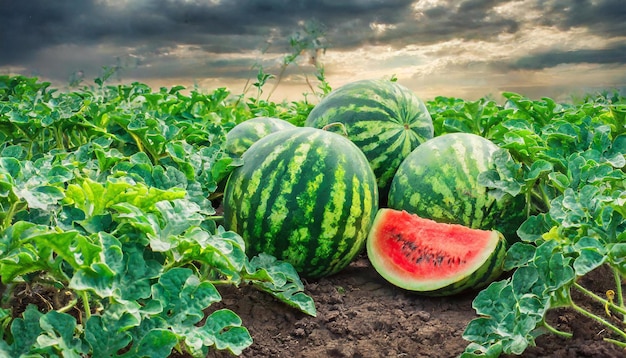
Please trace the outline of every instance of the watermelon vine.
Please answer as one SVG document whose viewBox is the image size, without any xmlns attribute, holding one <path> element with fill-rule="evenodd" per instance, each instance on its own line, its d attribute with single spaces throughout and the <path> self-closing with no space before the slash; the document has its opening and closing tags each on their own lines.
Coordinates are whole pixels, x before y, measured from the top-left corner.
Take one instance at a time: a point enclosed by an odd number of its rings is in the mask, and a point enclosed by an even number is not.
<svg viewBox="0 0 626 358">
<path fill-rule="evenodd" d="M 314 105 L 306 100 L 280 104 L 261 99 L 261 88 L 270 77 L 259 69 L 256 97 L 234 96 L 224 87 L 207 94 L 177 86 L 154 91 L 145 84 L 105 85 L 106 78 L 96 79 L 95 86 L 63 92 L 50 88 L 50 84 L 21 76 L 0 76 L 0 337 L 0 355 L 135 356 L 167 357 L 174 351 L 205 357 L 210 349 L 226 350 L 239 355 L 253 340 L 235 311 L 213 308 L 221 300 L 220 285 L 252 285 L 296 309 L 315 316 L 315 307 L 293 265 L 262 252 L 249 258 L 244 237 L 222 228 L 223 219 L 217 211 L 226 178 L 244 162 L 222 150 L 228 131 L 253 117 L 276 117 L 302 127 Z M 504 266 L 510 276 L 493 283 L 478 293 L 472 305 L 479 317 L 469 323 L 462 337 L 469 341 L 464 357 L 523 353 L 542 334 L 572 335 L 549 323 L 548 313 L 555 308 L 570 309 L 602 324 L 610 334 L 605 340 L 626 348 L 626 310 L 623 287 L 626 276 L 626 100 L 617 92 L 589 96 L 574 104 L 561 104 L 549 98 L 532 100 L 516 93 L 504 93 L 504 104 L 485 98 L 476 101 L 439 97 L 425 103 L 433 125 L 426 129 L 425 137 L 460 132 L 477 134 L 499 146 L 492 154 L 494 167 L 480 174 L 477 181 L 497 197 L 514 197 L 524 202 L 522 224 L 516 229 L 517 239 L 508 249 Z M 583 277 L 602 266 L 610 270 L 614 284 L 600 292 L 592 292 L 581 283 Z M 589 296 L 601 309 L 592 311 L 579 305 L 573 293 Z M 384 148 L 368 143 L 374 158 Z M 401 124 L 398 131 L 404 135 L 410 125 Z M 40 300 L 20 301 L 27 294 Z M 323 81 L 323 96 L 331 91 Z"/>
<path fill-rule="evenodd" d="M 304 286 L 293 266 L 263 253 L 248 258 L 242 237 L 220 227 L 215 203 L 208 200 L 240 160 L 227 155 L 221 147 L 228 129 L 253 115 L 223 88 L 205 95 L 196 91 L 183 95 L 181 86 L 154 92 L 145 84 L 105 85 L 103 78 L 95 83 L 99 86 L 61 93 L 49 88 L 51 84 L 20 76 L 0 76 L 0 295 L 0 356 L 15 357 L 25 356 L 168 357 L 174 351 L 204 358 L 212 348 L 240 354 L 253 340 L 237 314 L 227 308 L 215 309 L 213 305 L 221 300 L 219 286 L 251 285 L 306 314 L 316 315 L 315 303 L 304 291 Z M 276 105 L 270 109 L 288 116 L 300 109 Z"/>
<path fill-rule="evenodd" d="M 578 105 L 558 104 L 551 99 L 531 100 L 515 93 L 504 93 L 507 102 L 502 106 L 488 100 L 473 102 L 441 98 L 429 103 L 438 132 L 468 131 L 483 135 L 504 149 L 494 154 L 496 167 L 480 174 L 479 181 L 497 193 L 525 197 L 527 218 L 516 231 L 521 240 L 508 249 L 505 268 L 513 273 L 510 278 L 492 284 L 477 295 L 472 305 L 480 317 L 469 323 L 463 337 L 471 342 L 462 357 L 481 356 L 495 357 L 501 354 L 521 354 L 539 335 L 550 333 L 569 337 L 572 333 L 559 331 L 547 321 L 547 312 L 555 308 L 570 309 L 602 324 L 613 335 L 605 340 L 626 348 L 626 313 L 622 288 L 626 275 L 626 200 L 625 194 L 626 137 L 624 133 L 626 102 L 618 93 L 590 96 Z M 607 266 L 614 277 L 615 286 L 605 288 L 609 294 L 591 292 L 580 284 L 581 278 L 601 266 Z M 578 305 L 572 295 L 573 290 L 589 297 L 605 309 L 602 315 Z"/>
</svg>

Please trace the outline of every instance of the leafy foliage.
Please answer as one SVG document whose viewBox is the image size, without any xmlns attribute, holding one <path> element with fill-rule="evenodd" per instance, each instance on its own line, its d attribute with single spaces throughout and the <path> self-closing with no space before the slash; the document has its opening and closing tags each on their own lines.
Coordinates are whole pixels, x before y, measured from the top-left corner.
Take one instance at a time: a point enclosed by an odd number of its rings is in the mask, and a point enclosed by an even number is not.
<svg viewBox="0 0 626 358">
<path fill-rule="evenodd" d="M 110 70 L 92 86 L 61 93 L 35 78 L 0 75 L 0 356 L 168 357 L 174 350 L 205 357 L 210 349 L 226 350 L 239 355 L 253 340 L 234 311 L 214 308 L 221 285 L 251 285 L 302 311 L 315 316 L 315 307 L 293 267 L 264 254 L 248 259 L 242 238 L 221 228 L 217 210 L 225 177 L 242 162 L 224 154 L 221 146 L 226 132 L 238 123 L 255 116 L 279 117 L 301 126 L 314 105 L 306 100 L 282 104 L 261 99 L 262 86 L 273 77 L 260 69 L 254 86 L 258 89 L 256 97 L 234 96 L 223 87 L 208 94 L 178 86 L 154 91 L 143 83 L 105 85 Z M 516 230 L 520 240 L 508 249 L 505 267 L 510 277 L 490 285 L 477 295 L 472 305 L 480 317 L 470 322 L 463 335 L 470 342 L 462 356 L 497 356 L 501 354 L 521 354 L 540 334 L 572 335 L 553 328 L 546 319 L 549 310 L 563 306 L 602 323 L 612 335 L 606 340 L 626 346 L 626 309 L 622 290 L 626 273 L 626 100 L 618 93 L 591 94 L 576 104 L 560 104 L 549 98 L 532 100 L 515 93 L 504 93 L 504 105 L 486 98 L 476 101 L 439 97 L 427 103 L 437 134 L 468 131 L 485 137 L 502 147 L 495 155 L 496 168 L 480 174 L 480 182 L 490 188 L 492 195 L 524 196 L 526 203 L 526 221 Z M 613 272 L 616 284 L 604 293 L 591 292 L 580 284 L 580 278 L 603 265 Z M 312 25 L 301 37 L 294 35 L 296 53 L 284 59 L 287 66 L 304 50 L 324 51 L 323 30 Z M 572 297 L 573 290 L 589 296 L 605 308 L 605 313 L 593 313 L 579 306 Z M 329 93 L 322 66 L 316 63 L 316 75 L 321 82 L 319 97 Z"/>
<path fill-rule="evenodd" d="M 64 93 L 49 89 L 49 83 L 19 76 L 0 76 L 0 247 L 1 306 L 0 313 L 0 353 L 7 356 L 45 355 L 112 357 L 168 357 L 174 349 L 200 357 L 213 348 L 239 354 L 253 341 L 237 314 L 228 309 L 215 310 L 211 305 L 222 300 L 217 288 L 221 285 L 252 285 L 303 312 L 315 316 L 315 305 L 292 266 L 266 255 L 247 258 L 243 238 L 220 227 L 215 202 L 219 203 L 221 184 L 240 160 L 229 157 L 221 149 L 226 131 L 260 111 L 256 100 L 245 103 L 222 87 L 207 95 L 194 91 L 184 95 L 182 86 L 154 92 L 144 84 L 105 86 L 103 78 L 96 81 L 97 86 Z M 273 103 L 264 107 L 288 120 L 303 121 L 307 107 Z M 26 294 L 32 298 L 27 303 L 17 300 Z"/>
<path fill-rule="evenodd" d="M 606 94 L 588 98 L 578 105 L 557 104 L 551 99 L 531 100 L 515 93 L 504 93 L 506 101 L 503 107 L 490 100 L 468 101 L 440 97 L 430 103 L 438 132 L 468 131 L 485 136 L 503 148 L 495 154 L 496 168 L 480 174 L 479 181 L 491 189 L 494 195 L 523 195 L 526 199 L 526 220 L 517 230 L 520 240 L 508 249 L 505 269 L 513 271 L 509 279 L 493 283 L 477 295 L 473 305 L 480 317 L 470 322 L 463 337 L 471 342 L 462 356 L 497 356 L 501 354 L 521 354 L 540 334 L 549 333 L 570 336 L 568 332 L 560 332 L 546 323 L 546 312 L 557 307 L 567 307 L 599 322 L 615 334 L 607 340 L 626 347 L 626 311 L 622 291 L 626 271 L 624 267 L 626 240 L 626 212 L 624 204 L 626 156 L 625 116 L 626 102 L 619 94 Z M 605 299 L 578 284 L 579 279 L 602 265 L 607 265 L 615 276 L 615 287 L 606 289 L 616 298 Z M 578 306 L 572 297 L 572 290 L 580 291 L 605 306 L 607 315 L 620 317 L 621 325 Z"/>
</svg>

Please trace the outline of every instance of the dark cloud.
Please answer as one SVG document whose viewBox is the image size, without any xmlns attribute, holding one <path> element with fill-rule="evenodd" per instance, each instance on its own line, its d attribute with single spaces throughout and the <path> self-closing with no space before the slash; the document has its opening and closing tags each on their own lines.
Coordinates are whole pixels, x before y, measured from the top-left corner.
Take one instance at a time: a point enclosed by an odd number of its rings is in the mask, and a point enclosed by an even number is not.
<svg viewBox="0 0 626 358">
<path fill-rule="evenodd" d="M 200 45 L 213 52 L 243 52 L 259 47 L 272 35 L 286 38 L 299 27 L 301 21 L 313 18 L 323 18 L 325 24 L 345 29 L 345 24 L 359 27 L 358 32 L 369 30 L 367 26 L 371 21 L 396 22 L 410 5 L 412 0 L 365 1 L 357 0 L 340 1 L 246 0 L 225 0 L 215 4 L 209 1 L 161 0 L 157 1 L 137 0 L 129 1 L 126 6 L 107 6 L 106 2 L 90 0 L 62 0 L 51 2 L 47 0 L 29 0 L 25 1 L 3 1 L 0 7 L 0 65 L 15 64 L 36 55 L 41 49 L 62 44 L 82 44 L 109 43 L 132 47 L 147 43 L 156 48 L 179 43 Z"/>
<path fill-rule="evenodd" d="M 626 42 L 612 47 L 600 49 L 584 49 L 568 51 L 555 51 L 543 52 L 526 56 L 519 59 L 510 66 L 514 69 L 522 69 L 537 70 L 556 66 L 562 64 L 578 64 L 583 63 L 606 64 L 622 64 L 626 63 Z"/>
<path fill-rule="evenodd" d="M 45 1 L 3 1 L 0 5 L 0 65 L 7 64 L 17 64 L 21 61 L 29 59 L 38 49 L 49 46 L 76 41 L 76 37 L 81 36 L 66 25 L 70 23 L 78 24 L 84 21 L 84 14 L 91 14 L 95 11 L 93 4 L 89 1 L 80 2 L 60 1 L 51 2 Z"/>
<path fill-rule="evenodd" d="M 556 26 L 562 29 L 567 29 L 580 27 L 587 28 L 590 32 L 601 35 L 611 37 L 615 36 L 620 37 L 626 35 L 626 3 L 622 0 L 537 0 L 536 7 L 546 13 L 541 22 L 546 25 Z"/>
<path fill-rule="evenodd" d="M 494 10 L 494 6 L 504 4 L 509 1 L 481 0 L 467 0 L 461 2 L 449 1 L 423 10 L 421 15 L 416 18 L 406 18 L 394 29 L 375 39 L 376 43 L 391 43 L 397 46 L 405 46 L 409 44 L 429 44 L 454 39 L 477 40 L 475 39 L 489 40 L 503 33 L 516 33 L 519 29 L 520 25 L 516 19 L 503 16 Z"/>
<path fill-rule="evenodd" d="M 255 61 L 234 62 L 210 56 L 222 54 L 238 54 L 260 51 L 278 56 L 290 51 L 289 37 L 303 30 L 303 24 L 314 24 L 325 31 L 325 45 L 331 49 L 348 50 L 368 44 L 386 44 L 400 49 L 408 45 L 426 45 L 454 39 L 492 41 L 504 33 L 512 34 L 535 25 L 547 25 L 562 29 L 580 27 L 609 39 L 626 34 L 626 7 L 623 0 L 524 0 L 530 10 L 540 10 L 546 14 L 536 24 L 524 22 L 524 16 L 497 12 L 494 7 L 514 3 L 519 4 L 519 0 L 482 0 L 442 1 L 428 8 L 419 0 L 223 0 L 219 1 L 151 0 L 0 0 L 0 67 L 24 67 L 30 72 L 63 79 L 70 73 L 79 69 L 95 71 L 102 65 L 109 65 L 119 57 L 137 59 L 133 71 L 138 77 L 151 76 L 174 77 L 187 74 L 236 76 Z M 602 50 L 583 50 L 533 54 L 514 62 L 513 68 L 537 69 L 555 66 L 561 63 L 625 63 L 624 45 Z M 167 55 L 181 45 L 192 47 L 196 55 L 209 58 L 181 60 Z"/>
<path fill-rule="evenodd" d="M 61 0 L 53 2 L 46 0 L 4 2 L 0 7 L 0 65 L 15 64 L 37 55 L 40 50 L 57 45 L 108 43 L 124 47 L 136 47 L 147 43 L 155 50 L 176 44 L 190 44 L 202 46 L 208 51 L 222 53 L 247 51 L 261 47 L 271 37 L 281 39 L 265 50 L 282 53 L 288 45 L 287 38 L 301 27 L 301 22 L 315 18 L 326 26 L 328 39 L 333 47 L 347 49 L 367 44 L 387 42 L 401 46 L 408 42 L 429 43 L 452 38 L 487 38 L 499 33 L 516 31 L 518 24 L 514 19 L 507 19 L 492 12 L 493 6 L 502 2 L 491 0 L 469 0 L 458 3 L 453 1 L 425 11 L 424 17 L 416 19 L 412 10 L 413 0 L 225 0 L 215 3 L 207 1 L 160 0 L 156 1 L 138 0 L 128 1 L 126 6 L 108 6 L 106 1 L 84 0 Z M 373 23 L 395 26 L 393 30 L 380 34 L 371 29 Z"/>
</svg>

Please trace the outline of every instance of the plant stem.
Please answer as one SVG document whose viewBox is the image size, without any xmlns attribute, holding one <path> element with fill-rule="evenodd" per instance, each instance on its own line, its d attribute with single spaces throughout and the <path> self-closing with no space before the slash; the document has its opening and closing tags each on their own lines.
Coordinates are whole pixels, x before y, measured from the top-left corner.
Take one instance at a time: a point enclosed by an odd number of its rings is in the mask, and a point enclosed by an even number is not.
<svg viewBox="0 0 626 358">
<path fill-rule="evenodd" d="M 622 308 L 626 309 L 626 307 L 624 303 L 624 298 L 622 288 L 622 280 L 620 272 L 615 268 L 613 267 L 612 269 L 614 276 L 616 287 L 617 305 Z M 622 312 L 622 320 L 625 324 L 626 322 L 626 313 Z"/>
<path fill-rule="evenodd" d="M 622 348 L 626 348 L 626 342 L 624 342 L 608 338 L 604 338 L 604 341 L 615 344 L 616 345 Z"/>
<path fill-rule="evenodd" d="M 232 285 L 237 286 L 237 283 L 230 279 L 224 279 L 222 280 L 209 280 L 210 283 L 217 286 L 218 285 Z"/>
<path fill-rule="evenodd" d="M 549 211 L 550 205 L 550 198 L 546 192 L 543 180 L 538 182 L 540 183 L 535 184 L 528 192 L 527 203 L 531 205 L 527 205 L 527 214 L 530 215 L 530 211 L 533 207 L 539 212 L 545 212 Z"/>
<path fill-rule="evenodd" d="M 570 306 L 571 304 L 572 309 L 586 317 L 593 319 L 600 323 L 609 328 L 624 339 L 626 339 L 626 332 L 622 330 L 618 327 L 609 322 L 603 318 L 592 313 L 579 306 L 572 301 L 570 301 Z"/>
<path fill-rule="evenodd" d="M 58 126 L 53 128 L 53 130 L 56 142 L 57 142 L 56 145 L 59 150 L 64 150 L 65 148 L 64 144 L 63 129 Z"/>
<path fill-rule="evenodd" d="M 596 300 L 604 305 L 608 305 L 611 308 L 621 313 L 622 314 L 626 315 L 626 309 L 615 304 L 603 298 L 588 290 L 579 284 L 574 282 L 573 286 L 586 295 Z"/>
<path fill-rule="evenodd" d="M 337 127 L 341 128 L 343 134 L 346 138 L 349 135 L 346 127 L 344 123 L 340 122 L 332 122 L 322 127 L 322 130 L 328 131 L 329 129 L 333 127 Z"/>
<path fill-rule="evenodd" d="M 525 193 L 526 198 L 525 199 L 526 204 L 525 207 L 526 207 L 525 210 L 526 211 L 525 216 L 527 218 L 529 218 L 531 214 L 531 210 L 532 204 L 531 206 L 532 194 L 532 190 L 530 190 Z"/>
<path fill-rule="evenodd" d="M 269 101 L 273 93 L 274 93 L 278 86 L 290 62 L 287 62 L 282 65 L 279 73 L 276 77 L 276 80 L 271 89 L 267 97 L 267 101 Z M 260 94 L 259 92 L 259 96 L 260 98 Z"/>
<path fill-rule="evenodd" d="M 86 291 L 82 291 L 80 294 L 82 299 L 85 313 L 86 317 L 86 321 L 87 320 L 91 317 L 91 311 L 89 301 L 89 297 L 87 292 Z"/>
<path fill-rule="evenodd" d="M 544 326 L 549 332 L 562 337 L 568 338 L 572 338 L 573 336 L 573 334 L 568 332 L 561 331 L 547 323 L 548 322 L 543 321 L 543 324 Z"/>
<path fill-rule="evenodd" d="M 131 136 L 135 142 L 140 152 L 143 152 L 149 155 L 150 153 L 146 151 L 140 138 L 138 135 L 132 132 L 127 129 L 127 131 Z M 154 158 L 151 158 L 153 161 L 154 164 Z"/>
<path fill-rule="evenodd" d="M 68 311 L 73 308 L 77 303 L 79 298 L 75 297 L 69 303 L 63 307 L 59 308 L 57 311 L 61 313 L 64 313 Z"/>
<path fill-rule="evenodd" d="M 4 221 L 0 227 L 0 231 L 3 231 L 12 225 L 14 214 L 18 211 L 18 207 L 20 203 L 19 198 L 11 204 L 8 211 L 6 213 L 6 217 L 5 215 Z"/>
</svg>

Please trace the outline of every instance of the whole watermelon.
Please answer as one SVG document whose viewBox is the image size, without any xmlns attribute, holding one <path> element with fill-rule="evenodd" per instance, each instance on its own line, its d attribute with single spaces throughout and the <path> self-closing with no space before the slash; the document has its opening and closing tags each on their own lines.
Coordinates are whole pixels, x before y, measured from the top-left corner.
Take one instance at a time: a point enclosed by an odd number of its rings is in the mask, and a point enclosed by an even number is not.
<svg viewBox="0 0 626 358">
<path fill-rule="evenodd" d="M 240 234 L 246 243 L 246 253 L 251 256 L 264 252 L 291 263 L 301 276 L 313 278 L 322 277 L 336 273 L 348 265 L 363 249 L 367 235 L 378 208 L 378 194 L 375 177 L 363 153 L 349 140 L 337 134 L 319 129 L 298 127 L 294 129 L 272 133 L 253 144 L 242 156 L 244 164 L 233 171 L 226 185 L 223 202 L 225 227 Z"/>
<path fill-rule="evenodd" d="M 327 127 L 340 133 L 344 132 L 362 150 L 374 171 L 381 196 L 386 196 L 389 186 L 398 167 L 406 156 L 421 143 L 433 137 L 434 129 L 431 117 L 424 103 L 409 89 L 395 82 L 387 80 L 359 80 L 345 85 L 333 91 L 316 105 L 310 113 L 305 123 L 306 126 L 321 128 Z M 334 123 L 342 123 L 338 126 L 328 126 Z"/>
<path fill-rule="evenodd" d="M 234 127 L 226 134 L 224 146 L 225 152 L 234 157 L 239 157 L 255 142 L 267 135 L 277 131 L 295 128 L 295 126 L 289 122 L 278 118 L 270 117 L 255 117 L 242 122 L 238 124 Z"/>
<path fill-rule="evenodd" d="M 516 230 L 525 219 L 524 200 L 522 196 L 513 197 L 508 194 L 497 198 L 488 188 L 478 184 L 478 175 L 482 172 L 493 168 L 495 164 L 492 155 L 499 147 L 488 139 L 469 133 L 449 133 L 428 140 L 413 151 L 400 166 L 391 184 L 388 200 L 389 208 L 407 211 L 438 222 L 460 224 L 476 229 L 491 230 L 495 229 L 503 233 L 509 243 L 517 240 Z"/>
</svg>

